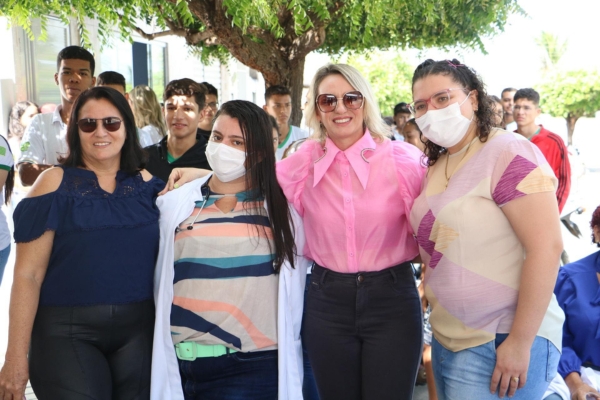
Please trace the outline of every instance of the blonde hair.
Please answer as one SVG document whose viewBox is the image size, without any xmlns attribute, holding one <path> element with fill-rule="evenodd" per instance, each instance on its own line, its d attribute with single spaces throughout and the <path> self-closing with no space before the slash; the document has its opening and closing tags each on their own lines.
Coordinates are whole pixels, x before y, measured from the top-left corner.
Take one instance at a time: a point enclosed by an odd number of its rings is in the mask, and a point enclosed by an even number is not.
<svg viewBox="0 0 600 400">
<path fill-rule="evenodd" d="M 364 115 L 364 124 L 376 142 L 380 142 L 392 135 L 390 128 L 383 120 L 376 100 L 368 83 L 356 68 L 346 64 L 327 64 L 319 69 L 314 76 L 308 93 L 309 100 L 306 109 L 306 115 L 307 125 L 314 130 L 311 138 L 322 142 L 326 141 L 327 133 L 324 127 L 317 118 L 319 110 L 316 106 L 316 99 L 319 94 L 318 92 L 319 86 L 326 77 L 335 74 L 340 75 L 356 90 L 360 91 L 364 97 L 363 111 Z"/>
<path fill-rule="evenodd" d="M 167 132 L 166 125 L 162 113 L 161 107 L 153 90 L 148 85 L 138 85 L 129 92 L 129 97 L 135 119 L 136 125 L 139 129 L 149 125 L 155 126 L 158 130 L 161 136 L 165 136 Z"/>
</svg>

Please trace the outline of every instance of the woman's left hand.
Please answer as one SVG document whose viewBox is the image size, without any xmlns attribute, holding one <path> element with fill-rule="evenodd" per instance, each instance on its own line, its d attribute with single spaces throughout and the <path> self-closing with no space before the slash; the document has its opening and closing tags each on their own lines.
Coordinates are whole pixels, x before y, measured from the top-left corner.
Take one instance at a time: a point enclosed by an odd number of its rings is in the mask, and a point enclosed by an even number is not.
<svg viewBox="0 0 600 400">
<path fill-rule="evenodd" d="M 491 382 L 490 389 L 491 393 L 498 393 L 498 397 L 503 398 L 507 393 L 509 398 L 515 394 L 516 390 L 524 387 L 526 383 L 530 357 L 531 346 L 524 342 L 513 338 L 510 334 L 503 343 L 497 348 L 496 363 Z"/>
<path fill-rule="evenodd" d="M 178 188 L 184 184 L 203 177 L 207 175 L 212 171 L 208 170 L 194 168 L 176 168 L 172 170 L 165 187 L 162 191 L 157 194 L 160 196 L 165 194 L 170 191 Z"/>
</svg>

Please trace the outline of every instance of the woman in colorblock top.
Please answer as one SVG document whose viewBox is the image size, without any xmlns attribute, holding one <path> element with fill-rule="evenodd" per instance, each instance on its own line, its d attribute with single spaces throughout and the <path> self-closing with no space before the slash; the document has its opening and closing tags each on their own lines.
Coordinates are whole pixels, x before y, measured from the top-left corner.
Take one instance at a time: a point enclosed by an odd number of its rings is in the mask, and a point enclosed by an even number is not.
<svg viewBox="0 0 600 400">
<path fill-rule="evenodd" d="M 425 278 L 425 294 L 432 308 L 430 319 L 433 332 L 432 354 L 437 393 L 440 400 L 476 399 L 483 400 L 507 396 L 517 399 L 540 399 L 556 373 L 561 345 L 563 314 L 553 294 L 562 247 L 557 203 L 554 194 L 557 182 L 546 160 L 536 146 L 519 136 L 493 127 L 493 109 L 482 82 L 473 70 L 457 61 L 440 61 L 426 60 L 414 72 L 412 111 L 425 139 L 429 167 L 423 190 L 416 200 L 411 213 L 411 223 L 416 233 L 422 259 L 428 266 Z"/>
<path fill-rule="evenodd" d="M 326 65 L 317 71 L 310 88 L 310 102 L 306 110 L 307 120 L 316 133 L 293 154 L 277 164 L 278 179 L 289 201 L 303 218 L 306 234 L 305 255 L 314 261 L 303 324 L 304 338 L 321 399 L 408 399 L 412 397 L 422 348 L 422 319 L 420 303 L 410 262 L 417 256 L 418 250 L 408 218 L 414 200 L 420 191 L 425 169 L 422 163 L 422 152 L 408 143 L 390 141 L 391 132 L 381 118 L 377 103 L 368 83 L 355 68 L 342 64 Z"/>
<path fill-rule="evenodd" d="M 124 97 L 113 88 L 95 87 L 81 93 L 74 104 L 67 130 L 67 142 L 71 151 L 60 167 L 47 170 L 40 175 L 26 198 L 19 203 L 14 214 L 17 252 L 10 310 L 9 341 L 4 365 L 0 374 L 0 398 L 22 399 L 29 378 L 38 400 L 72 400 L 84 398 L 110 400 L 148 399 L 150 394 L 150 369 L 154 319 L 153 274 L 159 245 L 158 208 L 153 204 L 163 184 L 144 170 L 144 154 L 137 138 L 133 114 Z"/>
<path fill-rule="evenodd" d="M 217 113 L 206 152 L 213 174 L 188 184 L 161 197 L 158 202 L 161 213 L 161 243 L 156 282 L 157 312 L 153 359 L 152 399 L 190 400 L 195 399 L 273 399 L 302 399 L 302 350 L 300 342 L 300 325 L 302 310 L 302 298 L 307 261 L 300 261 L 296 254 L 302 251 L 301 220 L 290 221 L 294 215 L 276 179 L 272 129 L 267 114 L 253 103 L 245 101 L 231 101 L 223 104 Z"/>
</svg>

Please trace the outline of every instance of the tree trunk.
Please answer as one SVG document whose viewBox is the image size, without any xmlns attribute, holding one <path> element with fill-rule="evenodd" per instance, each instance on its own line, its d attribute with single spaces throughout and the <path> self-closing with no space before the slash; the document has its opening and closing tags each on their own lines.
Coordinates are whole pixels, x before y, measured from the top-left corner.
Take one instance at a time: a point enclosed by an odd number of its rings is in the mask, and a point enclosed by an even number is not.
<svg viewBox="0 0 600 400">
<path fill-rule="evenodd" d="M 273 85 L 282 85 L 290 88 L 292 100 L 292 113 L 290 121 L 293 125 L 299 125 L 302 118 L 301 105 L 302 101 L 303 75 L 306 55 L 322 45 L 325 39 L 325 23 L 318 19 L 313 20 L 313 28 L 299 35 L 295 31 L 292 25 L 287 20 L 293 16 L 285 6 L 280 7 L 279 19 L 285 29 L 283 36 L 276 38 L 271 32 L 255 27 L 248 27 L 247 31 L 243 31 L 233 24 L 222 5 L 222 0 L 187 0 L 190 11 L 206 26 L 206 32 L 210 32 L 215 38 L 214 43 L 226 47 L 233 57 L 245 65 L 262 73 L 265 80 L 266 87 Z M 330 10 L 331 14 L 344 3 L 341 2 Z M 168 0 L 174 2 L 177 0 Z"/>
<path fill-rule="evenodd" d="M 265 70 L 261 71 L 265 80 L 265 86 L 267 87 L 274 85 L 281 85 L 289 88 L 291 92 L 292 106 L 292 112 L 290 122 L 292 125 L 299 126 L 302 119 L 302 98 L 305 58 L 304 57 L 295 59 L 293 63 L 286 64 L 286 70 L 271 71 Z"/>
<path fill-rule="evenodd" d="M 567 117 L 566 118 L 568 134 L 568 145 L 572 145 L 572 138 L 574 130 L 575 125 L 578 119 L 578 117 L 570 113 L 569 113 Z"/>
</svg>

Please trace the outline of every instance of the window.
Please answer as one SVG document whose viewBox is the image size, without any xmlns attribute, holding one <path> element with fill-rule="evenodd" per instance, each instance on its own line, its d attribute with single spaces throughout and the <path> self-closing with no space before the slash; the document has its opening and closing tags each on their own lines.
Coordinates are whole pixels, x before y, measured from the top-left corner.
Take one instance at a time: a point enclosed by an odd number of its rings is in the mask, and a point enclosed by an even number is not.
<svg viewBox="0 0 600 400">
<path fill-rule="evenodd" d="M 126 83 L 126 91 L 128 92 L 134 87 L 133 66 L 133 61 L 131 53 L 131 45 L 129 42 L 125 42 L 115 39 L 111 44 L 104 47 L 100 55 L 96 59 L 100 58 L 100 65 L 96 65 L 96 77 L 99 73 L 107 71 L 113 71 L 121 73 L 125 77 Z"/>
<path fill-rule="evenodd" d="M 150 42 L 146 43 L 140 42 L 134 42 L 131 46 L 131 52 L 133 56 L 133 76 L 134 86 L 144 84 L 150 86 L 156 94 L 159 101 L 161 101 L 166 83 L 166 77 L 165 56 L 166 44 L 161 42 Z"/>
<path fill-rule="evenodd" d="M 57 71 L 56 60 L 58 53 L 65 47 L 69 45 L 69 27 L 59 20 L 54 18 L 48 18 L 47 23 L 47 39 L 44 41 L 37 40 L 30 43 L 30 55 L 28 63 L 30 68 L 29 81 L 30 79 L 33 98 L 40 105 L 48 103 L 60 104 L 60 93 L 54 80 L 54 75 Z M 35 20 L 32 29 L 37 38 L 40 33 L 41 29 L 39 20 Z"/>
<path fill-rule="evenodd" d="M 148 44 L 148 71 L 149 81 L 148 85 L 154 90 L 159 101 L 162 101 L 165 85 L 166 87 L 165 54 L 165 45 L 161 43 L 156 42 Z"/>
</svg>

